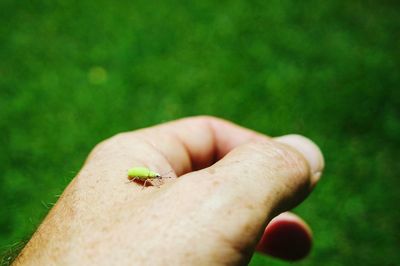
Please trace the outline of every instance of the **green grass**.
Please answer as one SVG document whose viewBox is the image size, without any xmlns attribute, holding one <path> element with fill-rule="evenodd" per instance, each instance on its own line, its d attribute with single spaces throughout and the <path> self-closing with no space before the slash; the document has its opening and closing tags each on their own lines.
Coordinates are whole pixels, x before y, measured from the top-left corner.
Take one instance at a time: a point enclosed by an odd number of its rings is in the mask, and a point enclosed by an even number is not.
<svg viewBox="0 0 400 266">
<path fill-rule="evenodd" d="M 326 158 L 326 171 L 323 179 L 311 197 L 295 211 L 306 219 L 314 229 L 315 243 L 311 256 L 297 265 L 394 265 L 400 261 L 399 165 L 400 133 L 400 60 L 399 17 L 397 1 L 191 1 L 159 1 L 117 1 L 91 0 L 75 1 L 51 0 L 25 1 L 1 0 L 0 8 L 0 249 L 6 250 L 32 233 L 63 189 L 79 169 L 90 149 L 98 142 L 118 132 L 136 129 L 176 118 L 199 114 L 209 114 L 225 118 L 270 135 L 277 135 L 295 132 L 309 136 L 321 146 Z M 255 255 L 251 265 L 288 265 L 280 261 Z"/>
</svg>

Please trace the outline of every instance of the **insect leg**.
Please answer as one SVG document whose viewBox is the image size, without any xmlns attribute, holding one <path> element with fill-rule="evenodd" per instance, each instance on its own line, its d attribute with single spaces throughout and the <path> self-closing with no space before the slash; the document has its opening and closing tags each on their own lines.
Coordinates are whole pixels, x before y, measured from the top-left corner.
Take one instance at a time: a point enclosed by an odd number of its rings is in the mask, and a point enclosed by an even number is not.
<svg viewBox="0 0 400 266">
<path fill-rule="evenodd" d="M 142 191 L 146 186 L 147 182 L 149 182 L 149 179 L 146 179 L 144 182 L 143 186 L 142 187 Z"/>
<path fill-rule="evenodd" d="M 156 186 L 158 188 L 160 188 L 160 181 L 162 184 L 161 178 L 157 179 L 159 180 L 155 180 L 158 182 L 152 183 L 152 184 Z"/>
<path fill-rule="evenodd" d="M 166 176 L 166 175 L 171 173 L 175 171 L 172 169 L 171 170 L 162 174 L 156 177 L 159 178 L 174 178 L 171 176 Z"/>
<path fill-rule="evenodd" d="M 126 183 L 130 183 L 135 181 L 137 178 L 135 177 L 133 178 L 126 182 Z"/>
</svg>

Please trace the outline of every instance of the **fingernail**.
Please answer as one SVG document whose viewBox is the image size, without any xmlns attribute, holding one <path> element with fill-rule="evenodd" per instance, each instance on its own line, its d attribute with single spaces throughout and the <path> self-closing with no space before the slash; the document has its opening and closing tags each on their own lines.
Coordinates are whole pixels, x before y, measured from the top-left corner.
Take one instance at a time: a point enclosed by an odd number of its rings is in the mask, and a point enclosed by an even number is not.
<svg viewBox="0 0 400 266">
<path fill-rule="evenodd" d="M 294 148 L 301 153 L 308 162 L 315 181 L 317 181 L 320 177 L 324 167 L 324 159 L 321 151 L 317 145 L 309 139 L 300 135 L 287 135 L 275 138 L 275 140 L 285 144 L 289 145 Z"/>
</svg>

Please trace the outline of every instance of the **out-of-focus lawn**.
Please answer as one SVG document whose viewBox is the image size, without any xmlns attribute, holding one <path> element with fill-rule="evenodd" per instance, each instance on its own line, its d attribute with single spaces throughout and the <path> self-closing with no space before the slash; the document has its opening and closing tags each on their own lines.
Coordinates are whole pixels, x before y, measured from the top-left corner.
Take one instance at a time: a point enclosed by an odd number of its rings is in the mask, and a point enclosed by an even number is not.
<svg viewBox="0 0 400 266">
<path fill-rule="evenodd" d="M 27 1 L 1 0 L 0 8 L 0 249 L 6 250 L 30 235 L 67 184 L 77 172 L 90 149 L 98 142 L 114 134 L 185 116 L 200 114 L 216 115 L 268 134 L 277 135 L 295 132 L 309 136 L 321 146 L 325 154 L 327 167 L 323 180 L 309 199 L 295 211 L 306 219 L 314 229 L 315 243 L 311 256 L 297 265 L 394 265 L 400 261 L 399 167 L 400 129 L 400 69 L 399 12 L 397 1 L 191 1 L 159 1 L 118 1 L 88 0 L 78 1 L 50 0 Z M 287 265 L 280 261 L 255 254 L 251 265 Z"/>
</svg>

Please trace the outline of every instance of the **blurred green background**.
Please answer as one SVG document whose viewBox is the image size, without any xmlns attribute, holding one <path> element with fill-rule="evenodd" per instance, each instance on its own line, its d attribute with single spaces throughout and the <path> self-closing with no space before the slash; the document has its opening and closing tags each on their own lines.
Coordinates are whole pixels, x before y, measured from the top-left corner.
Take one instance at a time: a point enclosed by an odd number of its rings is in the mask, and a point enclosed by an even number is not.
<svg viewBox="0 0 400 266">
<path fill-rule="evenodd" d="M 51 0 L 26 1 L 0 0 L 0 7 L 0 247 L 2 251 L 10 250 L 33 232 L 63 189 L 78 171 L 88 153 L 96 143 L 119 132 L 131 130 L 190 115 L 205 114 L 219 116 L 270 135 L 278 135 L 295 132 L 309 136 L 319 144 L 324 152 L 327 166 L 323 180 L 307 201 L 294 210 L 309 222 L 315 233 L 315 243 L 311 255 L 297 265 L 396 265 L 400 260 L 399 165 L 400 133 L 400 67 L 399 9 L 397 1 L 234 1 L 119 1 L 87 0 L 77 1 Z M 251 265 L 287 265 L 287 263 L 255 254 Z"/>
</svg>

